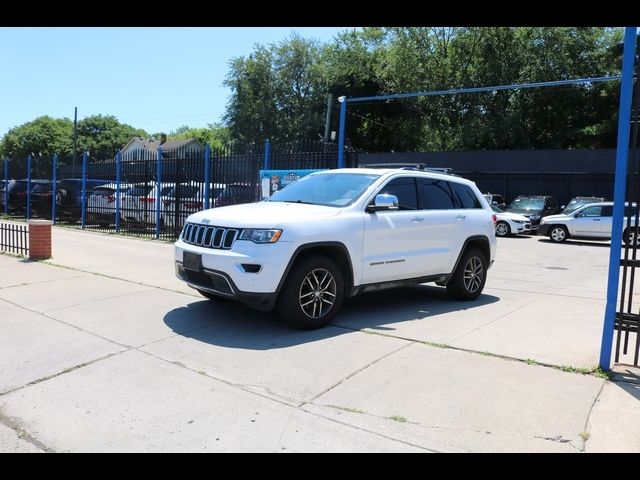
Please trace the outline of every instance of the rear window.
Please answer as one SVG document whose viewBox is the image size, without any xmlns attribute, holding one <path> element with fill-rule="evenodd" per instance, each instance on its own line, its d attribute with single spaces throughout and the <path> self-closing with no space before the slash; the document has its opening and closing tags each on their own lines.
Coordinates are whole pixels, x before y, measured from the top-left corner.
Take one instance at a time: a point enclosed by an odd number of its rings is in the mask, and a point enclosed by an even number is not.
<svg viewBox="0 0 640 480">
<path fill-rule="evenodd" d="M 199 194 L 199 189 L 197 186 L 185 185 L 178 185 L 177 187 L 173 188 L 171 192 L 168 193 L 168 196 L 173 197 L 188 198 L 197 197 Z"/>
<path fill-rule="evenodd" d="M 440 179 L 419 179 L 419 189 L 421 196 L 420 200 L 422 209 L 430 210 L 431 209 L 451 209 L 455 208 L 455 204 L 454 197 L 448 182 Z"/>
<path fill-rule="evenodd" d="M 453 190 L 455 196 L 458 201 L 460 208 L 466 209 L 470 209 L 481 208 L 480 202 L 475 194 L 469 186 L 453 182 L 450 183 Z"/>
</svg>

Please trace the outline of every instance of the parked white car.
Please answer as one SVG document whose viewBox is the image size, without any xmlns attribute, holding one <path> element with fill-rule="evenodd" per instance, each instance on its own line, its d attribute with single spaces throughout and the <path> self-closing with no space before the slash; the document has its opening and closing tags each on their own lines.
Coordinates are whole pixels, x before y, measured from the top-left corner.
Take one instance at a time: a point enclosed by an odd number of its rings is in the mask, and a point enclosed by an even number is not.
<svg viewBox="0 0 640 480">
<path fill-rule="evenodd" d="M 496 227 L 496 236 L 501 237 L 505 237 L 516 234 L 529 233 L 531 230 L 531 223 L 529 219 L 522 215 L 506 212 L 500 209 L 496 205 L 491 205 L 492 210 L 495 212 L 497 218 Z"/>
<path fill-rule="evenodd" d="M 117 184 L 113 183 L 95 186 L 87 199 L 86 215 L 88 223 L 93 223 L 101 225 L 109 225 L 115 223 L 117 193 Z M 129 193 L 131 186 L 127 184 L 120 184 L 121 213 L 122 211 L 122 199 Z"/>
<path fill-rule="evenodd" d="M 163 198 L 163 223 L 166 228 L 173 228 L 182 229 L 187 217 L 192 214 L 205 208 L 204 202 L 205 194 L 205 183 L 195 182 L 189 182 L 187 183 L 182 183 L 169 190 Z M 226 186 L 225 184 L 215 183 L 209 183 L 209 206 L 213 209 L 215 199 L 222 193 Z"/>
<path fill-rule="evenodd" d="M 209 299 L 225 298 L 233 299 L 262 310 L 276 309 L 283 319 L 300 328 L 317 328 L 328 324 L 338 312 L 345 298 L 364 292 L 429 282 L 445 287 L 454 298 L 473 301 L 481 294 L 496 251 L 495 214 L 474 183 L 458 176 L 411 170 L 354 168 L 323 171 L 302 177 L 261 202 L 215 208 L 190 215 L 175 247 L 175 265 L 177 277 Z"/>
<path fill-rule="evenodd" d="M 563 242 L 570 238 L 579 238 L 610 239 L 612 234 L 613 202 L 599 202 L 584 205 L 568 214 L 551 215 L 543 218 L 538 229 L 538 234 L 548 236 L 551 241 L 558 243 Z M 638 234 L 635 228 L 635 206 L 626 205 L 625 210 L 623 240 L 628 244 L 638 243 Z M 627 227 L 627 219 L 630 215 L 631 219 L 631 228 Z"/>
</svg>

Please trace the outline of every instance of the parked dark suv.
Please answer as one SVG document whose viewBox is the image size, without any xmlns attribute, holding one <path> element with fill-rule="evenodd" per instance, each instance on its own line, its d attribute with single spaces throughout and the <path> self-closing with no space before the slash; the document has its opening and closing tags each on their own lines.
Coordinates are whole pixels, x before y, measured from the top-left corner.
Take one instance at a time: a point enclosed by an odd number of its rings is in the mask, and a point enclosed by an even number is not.
<svg viewBox="0 0 640 480">
<path fill-rule="evenodd" d="M 507 212 L 520 214 L 530 219 L 532 231 L 537 231 L 541 218 L 559 213 L 560 209 L 555 198 L 551 196 L 531 195 L 526 196 L 522 195 L 512 201 L 507 208 Z"/>
<path fill-rule="evenodd" d="M 8 212 L 14 214 L 24 214 L 26 210 L 26 202 L 27 180 L 9 180 L 8 185 Z M 5 190 L 4 181 L 0 185 L 0 213 L 4 213 L 5 207 L 4 203 L 5 199 Z"/>
</svg>

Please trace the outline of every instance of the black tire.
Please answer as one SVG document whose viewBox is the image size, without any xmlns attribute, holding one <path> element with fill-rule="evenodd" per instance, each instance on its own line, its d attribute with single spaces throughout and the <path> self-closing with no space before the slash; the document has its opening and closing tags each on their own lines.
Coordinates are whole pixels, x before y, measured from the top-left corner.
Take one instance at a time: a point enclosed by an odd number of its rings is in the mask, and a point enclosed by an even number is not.
<svg viewBox="0 0 640 480">
<path fill-rule="evenodd" d="M 449 294 L 454 298 L 460 300 L 469 301 L 477 299 L 481 294 L 486 282 L 487 268 L 488 263 L 486 258 L 482 251 L 477 248 L 471 247 L 466 250 L 461 259 L 454 273 L 446 287 Z"/>
<path fill-rule="evenodd" d="M 330 323 L 340 309 L 344 299 L 344 276 L 342 271 L 334 261 L 327 257 L 314 255 L 304 258 L 296 263 L 290 272 L 279 295 L 277 306 L 277 312 L 284 321 L 297 328 L 306 329 L 315 329 L 320 328 Z"/>
<path fill-rule="evenodd" d="M 548 234 L 550 240 L 555 243 L 561 243 L 565 241 L 569 236 L 567 229 L 564 225 L 554 225 L 550 227 Z"/>
<path fill-rule="evenodd" d="M 632 227 L 624 229 L 623 235 L 623 239 L 624 243 L 628 246 L 632 246 L 637 245 L 640 239 L 640 234 L 639 230 Z M 635 236 L 635 242 L 633 241 Z"/>
<path fill-rule="evenodd" d="M 507 237 L 511 235 L 512 233 L 510 227 L 510 225 L 506 222 L 502 221 L 498 221 L 495 228 L 496 236 L 501 237 Z"/>
</svg>

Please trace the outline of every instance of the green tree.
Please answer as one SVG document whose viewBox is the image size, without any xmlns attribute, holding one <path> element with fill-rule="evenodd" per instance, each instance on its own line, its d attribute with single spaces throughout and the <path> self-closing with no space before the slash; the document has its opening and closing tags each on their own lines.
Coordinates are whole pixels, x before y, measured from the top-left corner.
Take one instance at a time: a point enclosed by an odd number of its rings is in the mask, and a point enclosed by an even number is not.
<svg viewBox="0 0 640 480">
<path fill-rule="evenodd" d="M 146 137 L 147 133 L 141 129 L 137 129 L 129 125 L 120 123 L 115 116 L 107 115 L 94 115 L 85 118 L 78 122 L 78 152 L 89 150 L 92 160 L 102 161 L 112 159 L 123 146 L 135 136 L 142 137 Z"/>
<path fill-rule="evenodd" d="M 214 123 L 205 128 L 192 128 L 185 125 L 180 127 L 173 132 L 170 133 L 167 138 L 171 140 L 195 138 L 204 145 L 208 143 L 213 149 L 221 149 L 230 143 L 231 139 L 229 129 L 217 123 Z"/>
</svg>

